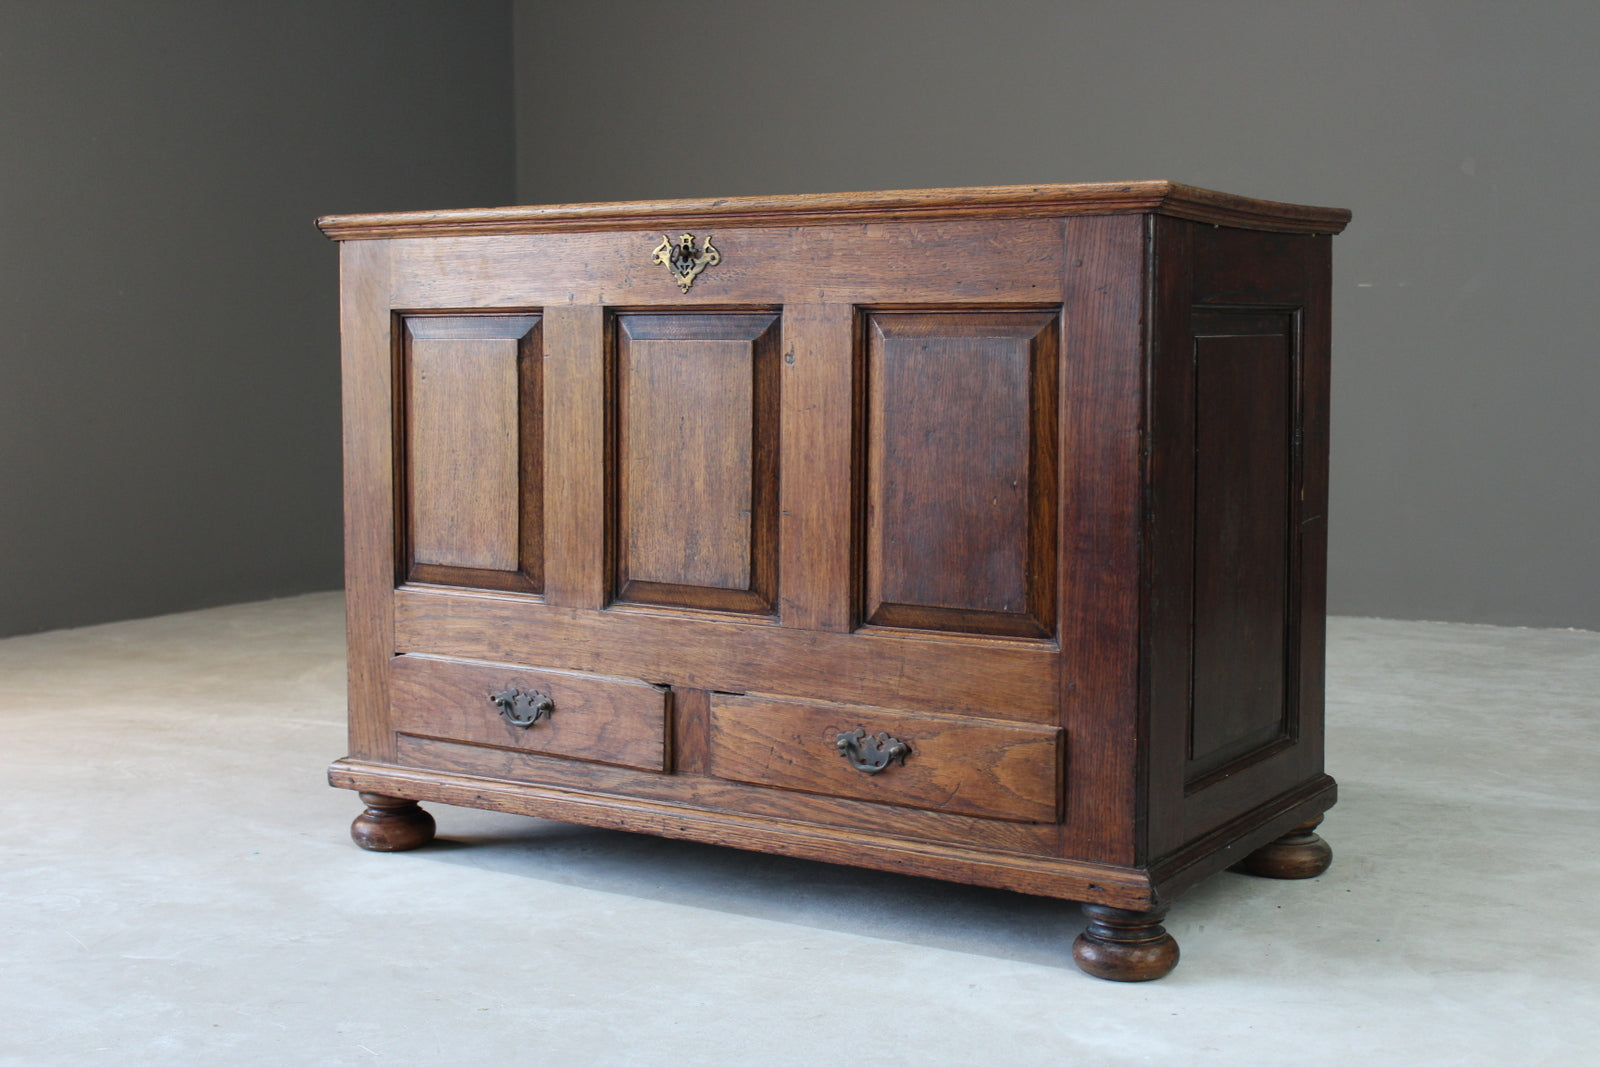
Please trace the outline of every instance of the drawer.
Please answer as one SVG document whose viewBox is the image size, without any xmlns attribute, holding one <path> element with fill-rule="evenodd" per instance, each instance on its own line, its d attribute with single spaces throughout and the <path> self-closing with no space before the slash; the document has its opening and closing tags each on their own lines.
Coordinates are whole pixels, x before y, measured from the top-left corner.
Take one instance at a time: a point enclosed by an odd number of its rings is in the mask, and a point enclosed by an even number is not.
<svg viewBox="0 0 1600 1067">
<path fill-rule="evenodd" d="M 725 779 L 806 792 L 997 819 L 1039 823 L 1059 821 L 1065 733 L 1059 728 L 968 718 L 944 717 L 754 695 L 711 695 L 711 773 Z M 901 759 L 884 758 L 896 740 L 908 748 Z M 853 753 L 841 746 L 841 737 L 855 749 Z"/>
<path fill-rule="evenodd" d="M 392 721 L 395 732 L 419 738 L 448 740 L 660 772 L 667 769 L 667 724 L 671 690 L 635 680 L 403 654 L 392 661 Z"/>
</svg>

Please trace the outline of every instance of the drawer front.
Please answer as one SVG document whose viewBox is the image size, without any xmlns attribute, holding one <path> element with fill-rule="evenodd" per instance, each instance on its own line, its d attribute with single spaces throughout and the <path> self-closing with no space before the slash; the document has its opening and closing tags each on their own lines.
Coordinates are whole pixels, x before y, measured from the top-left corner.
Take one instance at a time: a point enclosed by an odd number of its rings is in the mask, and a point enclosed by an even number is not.
<svg viewBox="0 0 1600 1067">
<path fill-rule="evenodd" d="M 1047 823 L 1060 820 L 1064 735 L 1060 728 L 941 717 L 750 695 L 711 695 L 711 773 L 725 779 L 813 793 L 1004 820 Z M 910 750 L 894 759 L 895 741 Z"/>
<path fill-rule="evenodd" d="M 672 691 L 635 680 L 407 655 L 392 660 L 393 729 L 401 735 L 474 744 L 660 772 L 667 769 L 667 720 Z"/>
</svg>

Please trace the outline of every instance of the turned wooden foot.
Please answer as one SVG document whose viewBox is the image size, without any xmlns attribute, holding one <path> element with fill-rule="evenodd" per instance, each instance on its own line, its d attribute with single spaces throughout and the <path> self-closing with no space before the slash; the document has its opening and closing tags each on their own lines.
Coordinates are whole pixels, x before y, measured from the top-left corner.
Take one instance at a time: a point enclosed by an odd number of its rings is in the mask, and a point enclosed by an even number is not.
<svg viewBox="0 0 1600 1067">
<path fill-rule="evenodd" d="M 378 794 L 362 792 L 358 795 L 367 806 L 351 825 L 351 837 L 360 848 L 376 851 L 403 851 L 417 848 L 433 840 L 436 827 L 434 818 L 414 801 Z"/>
<path fill-rule="evenodd" d="M 1159 979 L 1170 973 L 1179 961 L 1179 946 L 1160 923 L 1167 909 L 1163 907 L 1149 912 L 1129 911 L 1096 904 L 1085 904 L 1081 906 L 1090 923 L 1074 942 L 1073 957 L 1080 969 L 1092 976 L 1113 981 L 1132 982 Z"/>
<path fill-rule="evenodd" d="M 1235 871 L 1279 879 L 1301 879 L 1315 877 L 1325 872 L 1332 863 L 1332 848 L 1314 831 L 1324 818 L 1319 815 L 1252 853 L 1231 868 Z"/>
</svg>

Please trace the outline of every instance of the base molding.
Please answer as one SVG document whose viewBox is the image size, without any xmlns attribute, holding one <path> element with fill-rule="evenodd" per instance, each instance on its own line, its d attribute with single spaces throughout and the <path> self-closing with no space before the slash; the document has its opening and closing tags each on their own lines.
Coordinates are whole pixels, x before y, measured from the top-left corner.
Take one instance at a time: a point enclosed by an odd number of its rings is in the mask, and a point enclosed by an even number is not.
<svg viewBox="0 0 1600 1067">
<path fill-rule="evenodd" d="M 331 764 L 328 774 L 332 786 L 394 797 L 506 812 L 610 829 L 630 831 L 985 886 L 1135 911 L 1146 911 L 1158 905 L 1158 893 L 1145 871 L 1094 863 L 982 851 L 771 818 L 750 816 L 624 796 L 596 794 L 346 759 Z"/>
</svg>

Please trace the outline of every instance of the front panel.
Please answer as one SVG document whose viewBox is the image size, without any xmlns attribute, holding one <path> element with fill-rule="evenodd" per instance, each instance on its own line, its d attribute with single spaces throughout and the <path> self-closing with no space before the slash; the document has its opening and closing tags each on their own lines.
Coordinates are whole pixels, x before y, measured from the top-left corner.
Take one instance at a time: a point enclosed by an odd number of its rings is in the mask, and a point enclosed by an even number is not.
<svg viewBox="0 0 1600 1067">
<path fill-rule="evenodd" d="M 764 614 L 774 609 L 777 579 L 778 417 L 780 315 L 773 312 L 618 313 L 615 320 L 614 383 L 611 412 L 616 454 L 612 487 L 615 528 L 616 600 Z"/>
<path fill-rule="evenodd" d="M 867 366 L 864 441 L 865 622 L 879 625 L 1033 637 L 1052 635 L 1054 602 L 1057 311 L 934 310 L 866 312 L 865 316 Z"/>
<path fill-rule="evenodd" d="M 939 832 L 1048 856 L 1061 836 L 1118 848 L 1084 793 L 1103 790 L 1104 766 L 1068 766 L 1058 625 L 1063 304 L 1058 224 L 947 224 L 791 232 L 730 230 L 714 236 L 720 259 L 685 284 L 643 256 L 623 270 L 618 260 L 660 245 L 641 234 L 564 235 L 462 243 L 398 242 L 396 396 L 398 514 L 403 518 L 389 700 L 390 745 L 399 764 L 575 788 L 588 780 L 612 794 L 807 812 L 830 823 L 889 818 L 913 836 Z M 848 728 L 905 733 L 914 752 L 905 763 L 868 777 L 824 734 Z M 530 723 L 506 720 L 497 703 L 531 703 L 535 692 L 551 698 L 551 715 Z M 611 281 L 574 272 L 556 297 L 549 272 L 576 257 L 615 273 Z M 954 273 L 934 259 L 975 239 L 973 256 Z"/>
<path fill-rule="evenodd" d="M 542 589 L 542 438 L 543 404 L 540 318 L 536 315 L 477 315 L 469 316 L 407 316 L 404 320 L 399 380 L 402 504 L 405 515 L 404 573 L 408 580 L 532 592 Z"/>
</svg>

